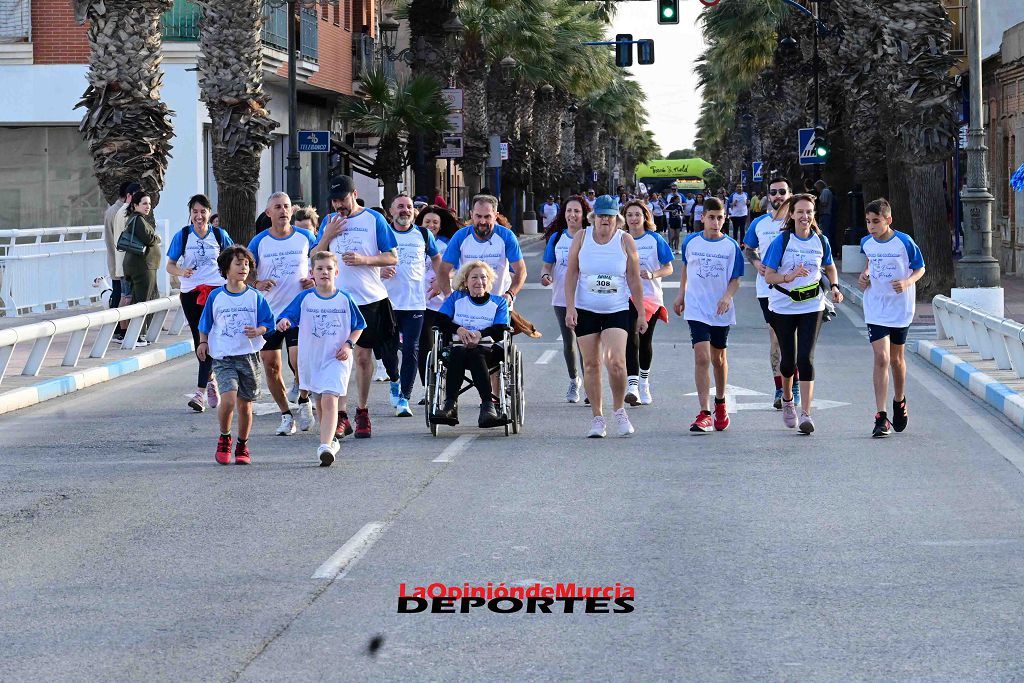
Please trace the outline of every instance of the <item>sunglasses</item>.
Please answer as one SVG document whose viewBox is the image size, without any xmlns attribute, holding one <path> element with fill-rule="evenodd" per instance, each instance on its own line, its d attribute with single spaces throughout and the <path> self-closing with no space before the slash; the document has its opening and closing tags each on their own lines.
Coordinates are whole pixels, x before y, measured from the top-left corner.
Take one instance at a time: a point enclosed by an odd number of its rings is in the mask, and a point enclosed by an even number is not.
<svg viewBox="0 0 1024 683">
<path fill-rule="evenodd" d="M 770 189 L 768 192 L 769 195 L 774 196 L 778 195 L 783 196 L 787 195 L 790 192 L 787 190 L 780 190 Z"/>
</svg>

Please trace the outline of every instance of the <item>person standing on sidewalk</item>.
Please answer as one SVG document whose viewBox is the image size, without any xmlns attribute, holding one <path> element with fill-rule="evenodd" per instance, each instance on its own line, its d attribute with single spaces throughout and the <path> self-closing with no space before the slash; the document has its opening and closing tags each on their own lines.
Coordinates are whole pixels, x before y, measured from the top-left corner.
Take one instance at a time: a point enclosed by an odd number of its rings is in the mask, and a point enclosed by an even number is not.
<svg viewBox="0 0 1024 683">
<path fill-rule="evenodd" d="M 834 222 L 836 210 L 834 194 L 824 180 L 819 180 L 813 185 L 818 196 L 817 203 L 817 209 L 818 219 L 823 233 L 830 243 L 834 240 Z"/>
<path fill-rule="evenodd" d="M 217 259 L 222 250 L 234 243 L 226 231 L 210 226 L 211 204 L 206 195 L 198 194 L 190 198 L 188 205 L 191 223 L 175 234 L 168 248 L 166 270 L 169 274 L 179 277 L 181 306 L 191 329 L 194 344 L 198 347 L 199 339 L 199 323 L 206 300 L 212 290 L 224 285 L 225 281 L 218 268 Z M 199 361 L 197 388 L 187 405 L 196 412 L 203 412 L 208 402 L 209 408 L 217 408 L 219 396 L 216 380 L 211 374 L 212 358 L 208 356 L 205 361 Z"/>
<path fill-rule="evenodd" d="M 138 190 L 132 196 L 126 208 L 127 218 L 124 231 L 129 231 L 146 247 L 142 254 L 126 251 L 123 260 L 123 269 L 132 303 L 139 303 L 152 300 L 157 297 L 157 273 L 161 259 L 160 238 L 149 218 L 152 206 L 150 196 L 143 190 Z M 137 346 L 148 346 L 147 332 L 152 316 L 147 316 L 142 327 Z"/>
<path fill-rule="evenodd" d="M 111 293 L 108 308 L 116 308 L 121 305 L 122 294 L 123 272 L 123 253 L 118 251 L 116 246 L 125 225 L 127 217 L 125 213 L 125 209 L 133 194 L 141 189 L 140 184 L 133 182 L 121 183 L 118 199 L 106 211 L 104 215 L 104 239 L 107 252 L 107 262 L 109 275 L 111 279 Z"/>
<path fill-rule="evenodd" d="M 907 428 L 908 416 L 905 393 L 906 379 L 905 343 L 915 312 L 916 283 L 926 272 L 922 253 L 910 235 L 892 229 L 892 208 L 886 199 L 878 199 L 869 203 L 865 210 L 869 235 L 861 240 L 861 250 L 867 258 L 867 266 L 858 278 L 858 284 L 863 291 L 863 309 L 874 357 L 873 383 L 877 409 L 872 436 L 878 438 L 888 437 L 892 429 L 901 433 Z M 892 373 L 894 393 L 891 423 L 885 410 L 890 368 Z"/>
</svg>

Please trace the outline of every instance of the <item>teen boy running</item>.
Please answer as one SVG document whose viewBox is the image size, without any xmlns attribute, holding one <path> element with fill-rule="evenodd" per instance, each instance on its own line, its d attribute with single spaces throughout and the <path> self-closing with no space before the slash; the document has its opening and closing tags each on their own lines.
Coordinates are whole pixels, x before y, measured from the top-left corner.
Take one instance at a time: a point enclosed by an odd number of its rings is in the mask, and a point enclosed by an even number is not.
<svg viewBox="0 0 1024 683">
<path fill-rule="evenodd" d="M 705 201 L 702 219 L 703 231 L 688 235 L 682 246 L 682 269 L 680 289 L 673 306 L 676 314 L 685 318 L 689 324 L 695 359 L 695 381 L 701 410 L 690 427 L 690 432 L 724 431 L 730 423 L 725 403 L 728 369 L 726 351 L 730 326 L 736 323 L 733 298 L 740 285 L 740 279 L 744 272 L 743 258 L 739 243 L 721 231 L 725 222 L 724 204 L 713 196 Z M 713 419 L 710 405 L 710 367 L 714 370 L 716 389 Z"/>
<path fill-rule="evenodd" d="M 346 395 L 351 371 L 351 358 L 357 341 L 366 325 L 357 305 L 347 293 L 336 289 L 335 280 L 338 274 L 338 261 L 334 253 L 321 251 L 313 256 L 313 277 L 316 288 L 301 292 L 282 313 L 277 324 L 278 331 L 287 332 L 290 328 L 297 327 L 299 334 L 298 364 L 301 389 L 313 393 L 320 422 L 320 445 L 317 452 L 322 468 L 332 465 L 341 445 L 335 437 L 338 420 L 339 398 Z"/>
<path fill-rule="evenodd" d="M 250 250 L 238 245 L 232 245 L 221 251 L 217 259 L 218 269 L 227 282 L 210 293 L 199 322 L 200 340 L 196 352 L 201 363 L 209 356 L 213 358 L 213 371 L 218 379 L 221 391 L 218 413 L 220 433 L 215 456 L 216 462 L 227 466 L 231 461 L 232 438 L 230 433 L 236 404 L 238 409 L 238 439 L 234 450 L 235 464 L 250 465 L 250 453 L 247 446 L 253 416 L 252 405 L 259 395 L 261 382 L 260 359 L 259 353 L 265 343 L 263 337 L 274 326 L 274 317 L 268 302 L 259 292 L 246 284 L 249 273 L 257 267 Z"/>
<path fill-rule="evenodd" d="M 925 274 L 925 265 L 921 251 L 909 235 L 892 229 L 892 212 L 890 203 L 884 199 L 878 199 L 868 204 L 865 211 L 869 235 L 861 241 L 861 250 L 867 258 L 867 266 L 860 276 L 858 283 L 863 292 L 863 308 L 874 356 L 873 380 L 877 411 L 872 436 L 877 438 L 888 437 L 892 430 L 903 432 L 909 422 L 904 390 L 906 381 L 905 345 L 909 328 L 915 313 L 916 282 Z M 892 420 L 890 424 L 885 408 L 890 367 L 892 372 L 894 393 Z"/>
</svg>

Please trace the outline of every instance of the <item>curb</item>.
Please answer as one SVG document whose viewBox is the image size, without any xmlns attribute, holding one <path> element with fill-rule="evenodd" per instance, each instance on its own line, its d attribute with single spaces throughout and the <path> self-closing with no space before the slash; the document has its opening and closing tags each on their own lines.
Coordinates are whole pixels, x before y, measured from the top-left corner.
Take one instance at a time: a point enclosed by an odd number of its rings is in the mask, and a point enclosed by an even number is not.
<svg viewBox="0 0 1024 683">
<path fill-rule="evenodd" d="M 31 386 L 17 389 L 0 394 L 0 414 L 31 406 L 57 397 L 65 395 L 184 356 L 193 352 L 192 340 L 175 343 L 165 348 L 147 351 L 134 356 L 103 365 L 49 379 Z"/>
</svg>

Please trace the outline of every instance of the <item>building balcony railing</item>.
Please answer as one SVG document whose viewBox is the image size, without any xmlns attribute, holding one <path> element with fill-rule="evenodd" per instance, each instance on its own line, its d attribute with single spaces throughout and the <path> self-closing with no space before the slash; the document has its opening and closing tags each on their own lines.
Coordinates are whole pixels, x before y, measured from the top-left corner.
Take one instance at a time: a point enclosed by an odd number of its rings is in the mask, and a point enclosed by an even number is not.
<svg viewBox="0 0 1024 683">
<path fill-rule="evenodd" d="M 950 48 L 950 54 L 955 56 L 962 57 L 966 55 L 965 33 L 966 8 L 967 4 L 966 0 L 943 0 L 943 3 L 948 13 L 953 24 L 952 29 L 952 36 Z"/>
</svg>

